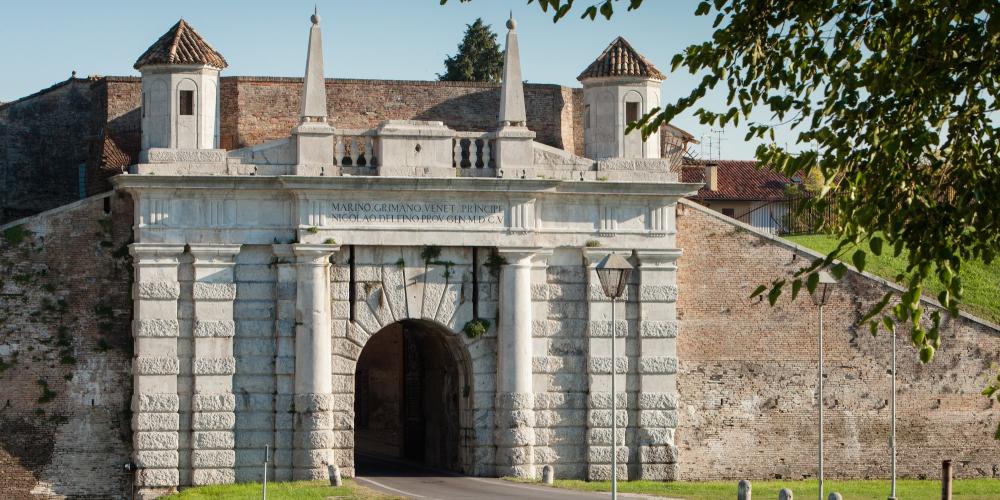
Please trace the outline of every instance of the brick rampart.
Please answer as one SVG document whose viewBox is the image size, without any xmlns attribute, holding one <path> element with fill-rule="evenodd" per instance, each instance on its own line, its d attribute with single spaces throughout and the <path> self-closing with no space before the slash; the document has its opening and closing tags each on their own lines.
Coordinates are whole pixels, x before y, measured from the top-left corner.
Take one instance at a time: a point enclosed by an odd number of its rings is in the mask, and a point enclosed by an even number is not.
<svg viewBox="0 0 1000 500">
<path fill-rule="evenodd" d="M 132 200 L 109 192 L 0 228 L 0 368 L 0 498 L 10 499 L 69 495 L 75 497 L 106 498 L 127 492 L 128 479 L 121 467 L 130 458 L 131 334 L 130 267 L 127 245 L 131 238 Z"/>
<path fill-rule="evenodd" d="M 678 245 L 685 252 L 679 264 L 678 316 L 681 324 L 678 342 L 680 411 L 677 439 L 683 480 L 790 478 L 815 477 L 817 443 L 817 308 L 805 292 L 793 303 L 785 293 L 775 307 L 748 299 L 754 288 L 809 264 L 813 254 L 782 240 L 760 235 L 721 215 L 684 201 L 678 216 Z M 964 316 L 949 322 L 942 335 L 942 346 L 932 363 L 922 366 L 905 330 L 898 337 L 898 466 L 901 477 L 938 477 L 942 459 L 952 459 L 957 477 L 1000 476 L 1000 443 L 992 438 L 1000 417 L 1000 409 L 979 393 L 996 371 L 1000 355 L 1000 330 Z M 833 293 L 825 312 L 825 466 L 828 477 L 886 478 L 889 472 L 890 337 L 883 332 L 874 338 L 858 319 L 891 287 L 880 280 L 851 272 Z"/>
</svg>

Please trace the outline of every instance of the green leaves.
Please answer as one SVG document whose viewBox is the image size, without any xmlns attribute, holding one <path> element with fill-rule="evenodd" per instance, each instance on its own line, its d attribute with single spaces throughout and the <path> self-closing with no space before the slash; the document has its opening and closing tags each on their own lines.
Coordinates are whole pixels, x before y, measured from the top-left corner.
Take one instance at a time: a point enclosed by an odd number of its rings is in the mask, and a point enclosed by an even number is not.
<svg viewBox="0 0 1000 500">
<path fill-rule="evenodd" d="M 852 257 L 852 262 L 854 266 L 859 272 L 863 272 L 865 268 L 866 260 L 866 254 L 864 250 L 858 249 L 860 250 L 855 251 Z"/>
<path fill-rule="evenodd" d="M 473 24 L 467 25 L 467 29 L 455 55 L 447 57 L 445 61 L 445 73 L 437 75 L 440 81 L 499 81 L 503 68 L 503 54 L 497 42 L 497 34 L 478 17 Z M 443 5 L 447 0 L 442 0 Z"/>
</svg>

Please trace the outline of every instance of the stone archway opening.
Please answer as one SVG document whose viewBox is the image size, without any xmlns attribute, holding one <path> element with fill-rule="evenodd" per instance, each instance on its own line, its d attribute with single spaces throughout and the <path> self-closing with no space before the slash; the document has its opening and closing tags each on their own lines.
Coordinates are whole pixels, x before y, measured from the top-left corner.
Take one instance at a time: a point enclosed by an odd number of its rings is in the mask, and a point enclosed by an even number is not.
<svg viewBox="0 0 1000 500">
<path fill-rule="evenodd" d="M 455 335 L 433 322 L 420 320 L 406 320 L 387 325 L 368 340 L 358 359 L 355 376 L 355 454 L 362 459 L 399 459 L 436 469 L 465 472 L 463 437 L 466 433 L 461 422 L 464 403 L 463 391 L 468 391 L 471 384 L 469 365 Z"/>
</svg>

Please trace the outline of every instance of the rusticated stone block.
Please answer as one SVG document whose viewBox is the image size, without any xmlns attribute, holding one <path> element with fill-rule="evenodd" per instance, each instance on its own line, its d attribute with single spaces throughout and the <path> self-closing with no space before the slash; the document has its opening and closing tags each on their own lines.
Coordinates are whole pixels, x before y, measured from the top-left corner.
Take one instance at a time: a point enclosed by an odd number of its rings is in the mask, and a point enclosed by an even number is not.
<svg viewBox="0 0 1000 500">
<path fill-rule="evenodd" d="M 658 463 L 654 464 L 640 464 L 639 469 L 639 479 L 650 481 L 676 481 L 679 477 L 679 468 L 677 463 L 663 464 Z"/>
<path fill-rule="evenodd" d="M 179 476 L 177 468 L 147 468 L 139 470 L 136 474 L 136 487 L 171 487 L 179 485 Z"/>
<path fill-rule="evenodd" d="M 639 371 L 644 374 L 675 374 L 677 371 L 677 358 L 670 356 L 648 356 L 640 358 Z"/>
<path fill-rule="evenodd" d="M 135 453 L 136 464 L 141 468 L 176 468 L 178 465 L 178 452 L 175 450 L 142 450 Z"/>
<path fill-rule="evenodd" d="M 192 433 L 192 448 L 205 450 L 209 449 L 218 450 L 232 450 L 235 446 L 235 441 L 233 432 L 229 431 L 196 431 Z"/>
<path fill-rule="evenodd" d="M 192 415 L 192 430 L 232 430 L 235 426 L 235 415 L 231 412 L 211 412 L 209 413 L 196 413 Z"/>
<path fill-rule="evenodd" d="M 233 337 L 235 334 L 235 323 L 230 320 L 209 321 L 207 320 L 197 320 L 194 325 L 193 331 L 194 337 Z"/>
<path fill-rule="evenodd" d="M 133 359 L 133 373 L 137 375 L 176 375 L 179 371 L 179 362 L 177 358 L 173 357 L 137 357 Z"/>
<path fill-rule="evenodd" d="M 197 449 L 192 451 L 192 466 L 196 468 L 226 468 L 235 466 L 235 450 L 201 450 Z"/>
<path fill-rule="evenodd" d="M 677 286 L 673 285 L 641 285 L 640 290 L 640 301 L 645 302 L 674 302 L 677 300 L 678 290 Z"/>
<path fill-rule="evenodd" d="M 134 288 L 134 299 L 159 300 L 177 300 L 180 296 L 180 287 L 179 283 L 170 281 L 145 281 L 135 283 Z"/>
<path fill-rule="evenodd" d="M 192 396 L 192 410 L 198 412 L 233 412 L 236 408 L 236 397 L 232 394 L 196 394 Z"/>
<path fill-rule="evenodd" d="M 134 412 L 140 412 L 163 413 L 177 412 L 179 408 L 179 398 L 177 394 L 165 394 L 135 394 L 132 399 L 132 403 L 131 407 Z"/>
<path fill-rule="evenodd" d="M 659 463 L 657 464 L 677 463 L 677 451 L 676 447 L 668 445 L 658 445 L 656 446 L 639 446 L 639 454 L 640 462 L 646 464 Z"/>
<path fill-rule="evenodd" d="M 677 425 L 677 412 L 674 410 L 639 410 L 639 426 L 643 428 L 675 428 Z"/>
<path fill-rule="evenodd" d="M 678 324 L 674 321 L 642 321 L 640 324 L 640 336 L 648 338 L 676 338 L 678 331 Z"/>
<path fill-rule="evenodd" d="M 236 299 L 236 285 L 233 283 L 213 283 L 197 282 L 193 284 L 192 293 L 194 300 L 217 301 L 231 301 Z"/>
<path fill-rule="evenodd" d="M 133 415 L 133 431 L 177 431 L 179 424 L 179 417 L 177 413 L 139 413 Z"/>
<path fill-rule="evenodd" d="M 177 320 L 173 319 L 139 319 L 133 321 L 133 335 L 136 337 L 177 337 L 179 334 L 179 324 Z"/>
<path fill-rule="evenodd" d="M 143 431 L 133 433 L 133 448 L 138 451 L 141 450 L 176 450 L 178 447 L 178 433 L 175 431 Z"/>
<path fill-rule="evenodd" d="M 675 395 L 666 393 L 659 393 L 643 392 L 638 395 L 638 405 L 640 409 L 652 409 L 673 410 L 677 408 L 677 398 Z"/>
<path fill-rule="evenodd" d="M 236 367 L 235 358 L 231 357 L 224 357 L 222 358 L 197 358 L 193 360 L 192 367 L 192 371 L 194 375 L 231 375 L 236 373 Z"/>
<path fill-rule="evenodd" d="M 235 471 L 231 469 L 197 469 L 192 472 L 192 485 L 230 484 L 235 483 Z"/>
</svg>

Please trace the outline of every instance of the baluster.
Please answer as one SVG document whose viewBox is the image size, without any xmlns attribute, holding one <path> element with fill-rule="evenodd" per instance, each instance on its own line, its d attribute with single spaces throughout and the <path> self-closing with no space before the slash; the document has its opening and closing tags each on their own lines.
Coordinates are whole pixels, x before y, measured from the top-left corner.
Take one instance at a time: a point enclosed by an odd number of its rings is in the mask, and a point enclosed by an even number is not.
<svg viewBox="0 0 1000 500">
<path fill-rule="evenodd" d="M 461 168 L 461 138 L 455 136 L 454 140 L 453 153 L 453 168 Z"/>
<path fill-rule="evenodd" d="M 358 143 L 358 138 L 355 136 L 351 136 L 350 141 L 350 155 L 352 166 L 358 166 L 358 160 L 359 156 L 358 151 L 359 150 Z"/>
<path fill-rule="evenodd" d="M 469 148 L 470 150 L 469 154 L 470 168 L 478 168 L 478 158 L 479 146 L 476 138 L 470 138 L 470 144 Z"/>
<path fill-rule="evenodd" d="M 343 136 L 337 134 L 335 145 L 335 165 L 343 166 L 344 149 Z"/>
<path fill-rule="evenodd" d="M 363 136 L 364 146 L 364 154 L 366 166 L 370 167 L 374 165 L 373 160 L 373 142 L 371 137 L 367 136 Z"/>
<path fill-rule="evenodd" d="M 485 136 L 483 138 L 483 148 L 482 152 L 483 164 L 483 168 L 490 168 L 491 152 L 491 148 L 490 141 L 489 137 Z"/>
</svg>

